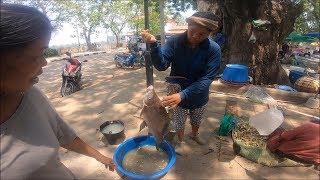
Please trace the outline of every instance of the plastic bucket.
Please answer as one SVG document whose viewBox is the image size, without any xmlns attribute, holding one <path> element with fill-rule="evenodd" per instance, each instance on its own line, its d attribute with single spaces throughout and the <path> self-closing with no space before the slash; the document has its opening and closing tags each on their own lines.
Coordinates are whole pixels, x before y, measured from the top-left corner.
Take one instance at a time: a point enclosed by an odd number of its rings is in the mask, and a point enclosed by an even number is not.
<svg viewBox="0 0 320 180">
<path fill-rule="evenodd" d="M 295 70 L 290 70 L 289 75 L 289 79 L 292 84 L 296 84 L 294 83 L 300 78 L 306 75 L 306 73 L 304 72 L 299 71 Z"/>
<path fill-rule="evenodd" d="M 222 79 L 224 81 L 230 82 L 233 83 L 247 83 L 249 80 L 248 71 L 248 67 L 244 65 L 236 64 L 227 64 L 226 67 L 223 72 Z"/>
<path fill-rule="evenodd" d="M 123 160 L 125 155 L 130 151 L 139 147 L 146 145 L 151 145 L 155 146 L 156 144 L 155 138 L 152 136 L 137 136 L 139 137 L 134 137 L 127 140 L 120 144 L 115 151 L 113 158 L 114 161 L 116 166 L 116 170 L 120 177 L 124 179 L 142 180 L 151 179 L 159 179 L 166 175 L 169 170 L 173 167 L 176 161 L 176 154 L 174 149 L 167 141 L 163 141 L 163 142 L 160 146 L 160 147 L 168 156 L 168 162 L 167 166 L 163 169 L 157 172 L 155 172 L 151 174 L 136 174 L 132 172 L 130 172 L 123 168 L 122 163 Z"/>
</svg>

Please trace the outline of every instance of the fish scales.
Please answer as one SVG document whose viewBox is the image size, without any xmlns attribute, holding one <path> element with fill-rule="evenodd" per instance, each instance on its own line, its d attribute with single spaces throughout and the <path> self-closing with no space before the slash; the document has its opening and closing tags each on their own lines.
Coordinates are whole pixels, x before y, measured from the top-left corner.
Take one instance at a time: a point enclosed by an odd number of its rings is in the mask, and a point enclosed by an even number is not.
<svg viewBox="0 0 320 180">
<path fill-rule="evenodd" d="M 169 124 L 171 120 L 168 113 L 167 112 L 162 104 L 160 99 L 155 92 L 153 86 L 149 86 L 143 100 L 143 108 L 140 115 L 143 120 L 143 121 L 140 126 L 140 132 L 144 127 L 148 126 L 149 130 L 149 132 L 155 136 L 156 139 L 157 149 L 163 140 L 165 135 L 169 132 Z"/>
</svg>

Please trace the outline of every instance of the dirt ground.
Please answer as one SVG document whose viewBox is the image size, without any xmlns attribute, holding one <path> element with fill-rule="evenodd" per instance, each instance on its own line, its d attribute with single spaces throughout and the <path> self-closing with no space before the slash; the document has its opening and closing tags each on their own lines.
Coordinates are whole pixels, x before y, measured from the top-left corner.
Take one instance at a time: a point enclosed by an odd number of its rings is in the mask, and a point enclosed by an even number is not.
<svg viewBox="0 0 320 180">
<path fill-rule="evenodd" d="M 127 138 L 139 135 L 138 131 L 141 120 L 137 117 L 141 108 L 142 101 L 142 97 L 146 88 L 145 77 L 145 69 L 117 69 L 112 60 L 113 54 L 105 54 L 80 57 L 79 60 L 89 60 L 83 63 L 83 89 L 67 97 L 61 97 L 59 93 L 61 84 L 61 73 L 64 61 L 57 61 L 51 62 L 44 68 L 44 72 L 41 76 L 38 85 L 45 93 L 60 114 L 75 130 L 81 138 L 104 154 L 111 157 L 118 145 L 113 145 L 105 144 L 100 141 L 101 135 L 97 130 L 102 123 L 109 120 L 114 120 L 121 119 L 125 124 L 125 134 Z M 228 137 L 221 150 L 222 153 L 218 153 L 217 144 L 219 141 L 214 134 L 214 130 L 219 127 L 219 120 L 223 115 L 225 111 L 226 101 L 231 99 L 238 102 L 243 109 L 243 112 L 252 115 L 265 109 L 265 107 L 260 105 L 251 104 L 230 88 L 226 88 L 223 90 L 214 89 L 214 86 L 219 86 L 219 82 L 213 82 L 207 112 L 205 115 L 205 119 L 200 129 L 200 136 L 207 141 L 206 145 L 200 146 L 186 138 L 186 142 L 188 147 L 188 151 L 185 156 L 178 156 L 175 166 L 163 179 L 319 179 L 319 173 L 311 167 L 289 167 L 271 168 L 255 163 L 233 154 L 231 139 Z M 60 156 L 63 163 L 80 179 L 120 179 L 116 172 L 109 172 L 103 165 L 91 158 L 61 149 Z M 285 112 L 285 125 L 288 129 L 297 126 L 311 119 L 307 115 L 319 116 L 319 110 L 311 110 L 298 103 L 282 102 L 282 105 L 290 109 Z M 163 81 L 168 72 L 159 72 L 154 69 L 154 77 L 155 87 L 158 93 L 163 95 L 165 85 Z M 215 152 L 204 155 L 203 154 L 208 152 L 209 148 L 213 148 Z M 190 124 L 186 125 L 186 133 L 190 132 Z"/>
</svg>

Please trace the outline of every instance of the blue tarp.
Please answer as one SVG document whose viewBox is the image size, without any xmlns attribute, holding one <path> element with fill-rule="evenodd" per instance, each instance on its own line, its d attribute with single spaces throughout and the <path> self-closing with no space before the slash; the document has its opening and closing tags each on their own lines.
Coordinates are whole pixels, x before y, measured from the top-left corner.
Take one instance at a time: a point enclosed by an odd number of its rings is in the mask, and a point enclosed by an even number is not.
<svg viewBox="0 0 320 180">
<path fill-rule="evenodd" d="M 320 32 L 314 32 L 305 34 L 303 35 L 307 36 L 312 37 L 320 39 Z"/>
</svg>

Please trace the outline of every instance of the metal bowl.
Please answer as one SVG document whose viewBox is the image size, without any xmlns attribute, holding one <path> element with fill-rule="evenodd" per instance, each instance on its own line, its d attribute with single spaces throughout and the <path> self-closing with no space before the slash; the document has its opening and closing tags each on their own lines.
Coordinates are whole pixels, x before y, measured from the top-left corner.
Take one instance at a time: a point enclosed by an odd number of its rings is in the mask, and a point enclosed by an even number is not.
<svg viewBox="0 0 320 180">
<path fill-rule="evenodd" d="M 125 130 L 124 123 L 120 120 L 115 120 L 113 121 L 107 121 L 100 125 L 100 131 L 105 137 L 109 143 L 109 144 L 113 144 L 119 139 L 123 138 L 125 136 L 124 131 Z"/>
</svg>

